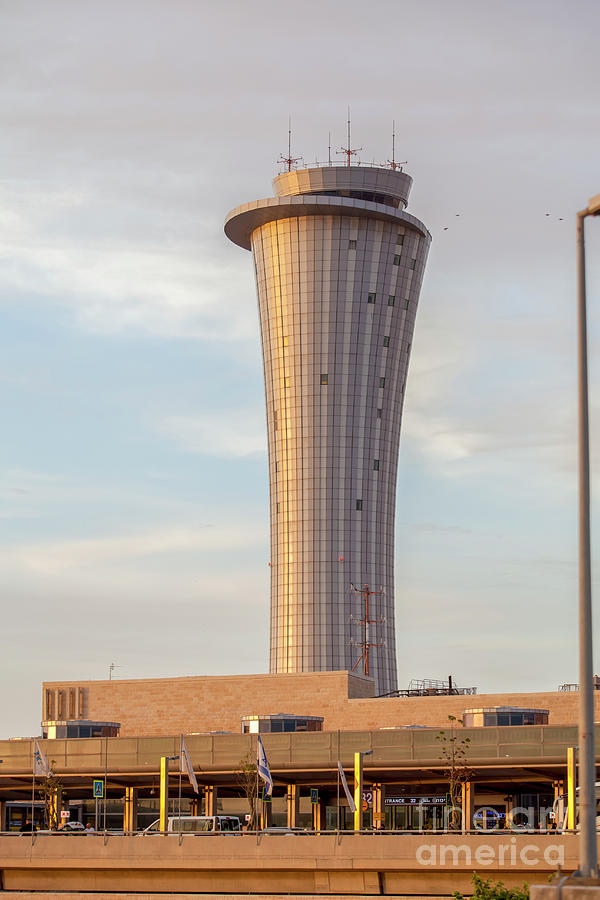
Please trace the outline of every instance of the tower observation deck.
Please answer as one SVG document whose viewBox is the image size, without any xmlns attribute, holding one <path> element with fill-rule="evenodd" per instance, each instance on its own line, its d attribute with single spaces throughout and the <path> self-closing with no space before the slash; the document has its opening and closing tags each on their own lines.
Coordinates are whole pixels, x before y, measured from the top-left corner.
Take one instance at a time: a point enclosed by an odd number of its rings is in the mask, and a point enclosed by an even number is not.
<svg viewBox="0 0 600 900">
<path fill-rule="evenodd" d="M 253 252 L 258 296 L 267 411 L 271 536 L 271 673 L 353 669 L 359 656 L 356 621 L 361 620 L 361 596 L 355 589 L 367 584 L 378 593 L 370 633 L 370 671 L 379 694 L 397 689 L 395 632 L 394 529 L 400 427 L 417 305 L 431 237 L 423 223 L 405 211 L 412 180 L 405 172 L 366 166 L 325 166 L 287 172 L 273 179 L 277 197 L 247 203 L 233 210 L 226 219 L 225 233 L 234 243 Z"/>
</svg>

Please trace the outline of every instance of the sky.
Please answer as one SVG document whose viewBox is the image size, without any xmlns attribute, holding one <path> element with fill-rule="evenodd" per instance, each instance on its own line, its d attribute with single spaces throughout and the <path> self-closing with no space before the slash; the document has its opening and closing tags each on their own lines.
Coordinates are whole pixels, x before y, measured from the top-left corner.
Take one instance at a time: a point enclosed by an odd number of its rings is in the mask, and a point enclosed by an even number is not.
<svg viewBox="0 0 600 900">
<path fill-rule="evenodd" d="M 0 593 L 2 612 L 1 736 L 39 734 L 41 680 L 107 678 L 111 662 L 116 678 L 264 672 L 268 670 L 268 492 L 263 382 L 251 255 L 226 241 L 222 222 L 230 208 L 270 195 L 292 115 L 293 154 L 312 164 L 345 144 L 347 106 L 351 109 L 353 141 L 363 164 L 389 160 L 394 120 L 397 156 L 415 180 L 408 210 L 426 223 L 433 237 L 415 329 L 401 440 L 396 535 L 396 599 L 399 682 L 453 675 L 459 685 L 486 691 L 555 690 L 560 683 L 577 681 L 577 558 L 575 213 L 600 191 L 599 6 L 596 0 L 452 0 L 305 1 L 300 7 L 270 0 L 85 0 L 0 0 Z M 600 220 L 587 219 L 594 529 L 598 535 L 600 288 Z"/>
</svg>

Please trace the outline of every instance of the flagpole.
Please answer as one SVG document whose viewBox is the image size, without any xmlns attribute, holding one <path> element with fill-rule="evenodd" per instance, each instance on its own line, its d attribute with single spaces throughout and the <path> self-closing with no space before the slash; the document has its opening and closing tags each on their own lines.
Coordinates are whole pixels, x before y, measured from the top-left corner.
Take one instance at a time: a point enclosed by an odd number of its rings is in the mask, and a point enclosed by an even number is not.
<svg viewBox="0 0 600 900">
<path fill-rule="evenodd" d="M 179 760 L 180 764 L 179 769 L 179 776 L 178 799 L 178 810 L 179 834 L 181 837 L 181 805 L 182 783 L 182 773 L 183 751 L 183 734 L 180 734 L 180 751 Z"/>
<path fill-rule="evenodd" d="M 259 843 L 259 814 L 258 810 L 259 798 L 259 783 L 258 760 L 258 749 L 259 751 L 258 741 L 261 739 L 257 735 L 256 755 L 257 759 L 256 768 L 256 791 L 255 814 L 256 840 L 257 846 Z"/>
<path fill-rule="evenodd" d="M 33 845 L 34 839 L 34 822 L 35 800 L 35 740 L 32 744 L 32 794 L 31 817 L 31 842 Z"/>
<path fill-rule="evenodd" d="M 340 775 L 339 771 L 340 753 L 340 731 L 338 728 L 337 737 L 337 757 L 338 761 L 337 772 L 337 789 L 336 812 L 336 829 L 339 838 L 340 824 Z"/>
</svg>

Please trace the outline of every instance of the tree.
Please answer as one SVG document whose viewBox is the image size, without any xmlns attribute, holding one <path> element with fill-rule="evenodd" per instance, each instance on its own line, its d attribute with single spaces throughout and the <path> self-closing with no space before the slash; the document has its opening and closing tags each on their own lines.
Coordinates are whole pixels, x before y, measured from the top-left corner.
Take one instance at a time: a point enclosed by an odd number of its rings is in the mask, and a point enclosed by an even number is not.
<svg viewBox="0 0 600 900">
<path fill-rule="evenodd" d="M 467 764 L 467 754 L 470 743 L 470 738 L 459 738 L 457 731 L 457 726 L 462 724 L 455 716 L 449 715 L 450 733 L 441 730 L 436 738 L 441 744 L 440 760 L 445 764 L 444 774 L 448 782 L 450 805 L 449 827 L 453 830 L 461 830 L 461 814 L 462 786 L 472 778 L 472 771 Z"/>
<path fill-rule="evenodd" d="M 255 830 L 256 826 L 257 798 L 257 768 L 256 761 L 251 751 L 249 751 L 240 761 L 238 765 L 239 767 L 236 771 L 236 780 L 246 799 L 248 804 L 250 817 L 249 824 L 249 830 Z"/>
<path fill-rule="evenodd" d="M 524 883 L 522 887 L 508 888 L 501 882 L 494 883 L 490 880 L 484 880 L 474 871 L 472 875 L 473 890 L 471 900 L 529 900 L 529 889 L 528 885 Z M 465 900 L 464 895 L 456 890 L 451 896 L 456 900 Z"/>
<path fill-rule="evenodd" d="M 45 805 L 45 818 L 48 829 L 53 831 L 58 829 L 60 822 L 60 812 L 62 795 L 64 787 L 64 783 L 59 775 L 54 774 L 55 760 L 50 760 L 51 774 L 43 778 L 40 784 L 39 791 L 41 797 Z"/>
</svg>

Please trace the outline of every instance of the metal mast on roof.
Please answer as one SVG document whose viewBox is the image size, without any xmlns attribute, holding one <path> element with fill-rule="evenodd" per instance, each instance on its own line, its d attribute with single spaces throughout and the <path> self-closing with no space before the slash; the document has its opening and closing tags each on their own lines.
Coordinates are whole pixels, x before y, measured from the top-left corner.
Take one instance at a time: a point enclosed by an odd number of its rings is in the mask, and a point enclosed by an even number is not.
<svg viewBox="0 0 600 900">
<path fill-rule="evenodd" d="M 302 157 L 296 158 L 291 158 L 291 117 L 290 115 L 288 126 L 288 153 L 287 157 L 283 156 L 284 155 L 280 153 L 279 162 L 285 165 L 288 172 L 291 172 L 293 167 L 295 163 L 301 161 Z"/>
<path fill-rule="evenodd" d="M 353 149 L 351 147 L 351 131 L 350 108 L 348 105 L 347 133 L 347 148 L 341 148 L 337 153 L 346 155 L 347 160 L 346 164 L 349 168 L 351 165 L 351 156 L 356 155 L 359 151 L 363 149 L 362 147 Z"/>
<path fill-rule="evenodd" d="M 351 584 L 352 591 L 361 596 L 363 603 L 362 618 L 351 617 L 351 622 L 362 626 L 362 640 L 358 641 L 352 639 L 351 644 L 361 649 L 361 654 L 351 670 L 356 670 L 361 661 L 363 662 L 363 674 L 368 677 L 370 676 L 370 649 L 385 646 L 384 642 L 379 643 L 375 643 L 370 640 L 370 625 L 382 624 L 386 621 L 384 617 L 380 617 L 372 618 L 370 611 L 370 597 L 383 595 L 383 590 L 376 591 L 370 590 L 368 584 L 364 584 L 362 588 L 358 588 L 353 584 Z"/>
<path fill-rule="evenodd" d="M 395 121 L 393 121 L 392 126 L 392 159 L 387 161 L 387 166 L 391 168 L 394 172 L 397 168 L 402 172 L 402 165 L 406 164 L 407 161 L 402 161 L 401 163 L 397 163 L 395 159 Z"/>
<path fill-rule="evenodd" d="M 330 166 L 332 165 L 331 154 L 331 132 L 329 132 L 328 135 L 328 165 Z"/>
</svg>

